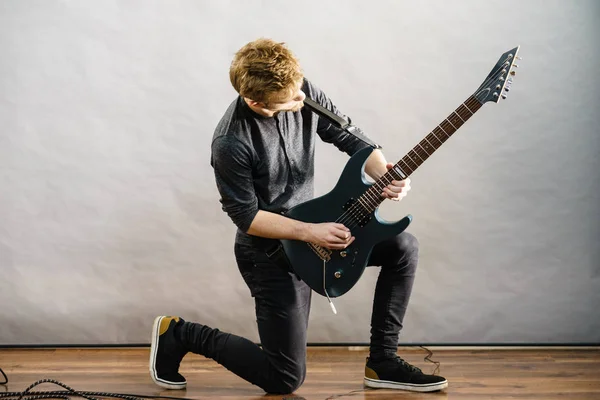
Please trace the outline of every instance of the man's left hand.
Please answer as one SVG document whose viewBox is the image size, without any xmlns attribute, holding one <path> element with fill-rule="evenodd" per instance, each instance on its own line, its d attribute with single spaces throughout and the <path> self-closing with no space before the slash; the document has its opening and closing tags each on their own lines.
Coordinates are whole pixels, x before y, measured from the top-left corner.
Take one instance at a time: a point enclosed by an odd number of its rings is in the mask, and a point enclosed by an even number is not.
<svg viewBox="0 0 600 400">
<path fill-rule="evenodd" d="M 395 201 L 399 201 L 406 196 L 408 191 L 411 189 L 410 184 L 410 178 L 406 178 L 405 180 L 400 181 L 394 180 L 383 189 L 382 197 L 384 197 Z M 394 164 L 389 163 L 385 166 L 389 170 L 393 168 Z"/>
</svg>

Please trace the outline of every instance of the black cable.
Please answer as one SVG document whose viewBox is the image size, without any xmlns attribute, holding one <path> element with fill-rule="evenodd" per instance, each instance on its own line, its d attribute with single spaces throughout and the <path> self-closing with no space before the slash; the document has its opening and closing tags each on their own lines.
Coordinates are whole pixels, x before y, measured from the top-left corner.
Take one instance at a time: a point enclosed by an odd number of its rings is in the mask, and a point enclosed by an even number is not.
<svg viewBox="0 0 600 400">
<path fill-rule="evenodd" d="M 433 360 L 430 358 L 433 354 L 433 352 L 427 348 L 423 346 L 418 346 L 428 352 L 429 353 L 425 356 L 424 361 L 427 361 L 432 363 L 436 365 L 436 367 L 433 372 L 432 375 L 437 375 L 438 372 L 439 374 L 440 366 L 440 362 L 438 361 Z"/>
<path fill-rule="evenodd" d="M 368 391 L 375 390 L 377 389 L 367 388 L 363 388 L 365 389 L 360 389 L 351 391 L 343 394 L 333 395 L 329 397 L 328 397 L 324 400 L 331 400 L 342 397 L 347 397 L 354 396 L 355 394 L 367 392 Z"/>
<path fill-rule="evenodd" d="M 62 383 L 53 379 L 42 379 L 29 386 L 24 392 L 12 392 L 0 393 L 0 399 L 32 400 L 43 399 L 61 399 L 70 400 L 69 396 L 74 397 L 82 397 L 88 400 L 100 400 L 95 397 L 103 398 L 115 398 L 127 400 L 150 399 L 190 400 L 192 399 L 182 397 L 154 396 L 123 393 L 97 392 L 83 391 L 77 391 Z M 30 391 L 35 387 L 44 383 L 52 383 L 68 390 L 59 391 Z"/>
<path fill-rule="evenodd" d="M 7 376 L 1 368 L 0 367 L 0 372 L 4 378 L 4 382 L 0 382 L 0 385 L 4 385 L 8 383 L 8 378 Z"/>
</svg>

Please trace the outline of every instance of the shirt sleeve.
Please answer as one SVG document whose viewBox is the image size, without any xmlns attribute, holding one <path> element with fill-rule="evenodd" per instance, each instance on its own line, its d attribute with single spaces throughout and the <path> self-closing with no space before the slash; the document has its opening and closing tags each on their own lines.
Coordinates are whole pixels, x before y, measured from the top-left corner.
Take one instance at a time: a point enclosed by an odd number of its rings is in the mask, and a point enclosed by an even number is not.
<svg viewBox="0 0 600 400">
<path fill-rule="evenodd" d="M 362 149 L 370 146 L 355 136 L 350 134 L 344 130 L 334 125 L 326 118 L 319 116 L 317 126 L 317 133 L 324 142 L 334 144 L 339 150 L 348 154 L 352 155 Z M 317 87 L 308 81 L 305 81 L 309 89 L 307 95 L 324 107 L 351 123 L 351 119 L 347 116 L 340 112 L 330 99 Z"/>
<path fill-rule="evenodd" d="M 221 197 L 222 208 L 241 231 L 247 232 L 254 218 L 258 212 L 258 200 L 254 188 L 252 173 L 252 155 L 249 149 L 236 139 L 223 136 L 215 139 L 212 144 L 211 164 L 214 170 L 217 187 Z"/>
</svg>

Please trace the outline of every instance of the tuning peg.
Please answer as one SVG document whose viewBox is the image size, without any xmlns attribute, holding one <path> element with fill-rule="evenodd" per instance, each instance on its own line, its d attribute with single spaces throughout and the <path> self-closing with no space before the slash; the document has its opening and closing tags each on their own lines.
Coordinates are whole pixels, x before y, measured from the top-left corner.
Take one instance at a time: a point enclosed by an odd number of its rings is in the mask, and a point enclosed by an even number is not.
<svg viewBox="0 0 600 400">
<path fill-rule="evenodd" d="M 516 70 L 515 72 L 514 70 L 510 72 L 510 75 L 515 76 L 516 74 Z"/>
<path fill-rule="evenodd" d="M 505 99 L 507 98 L 507 95 L 503 93 L 501 96 L 504 100 Z"/>
<path fill-rule="evenodd" d="M 519 65 L 517 64 L 513 64 L 514 69 L 515 68 L 519 68 Z"/>
<path fill-rule="evenodd" d="M 503 89 L 507 92 L 511 91 L 510 90 L 510 86 L 509 88 L 508 86 Z"/>
<path fill-rule="evenodd" d="M 516 58 L 517 60 L 521 60 L 523 59 L 519 56 L 517 56 Z"/>
</svg>

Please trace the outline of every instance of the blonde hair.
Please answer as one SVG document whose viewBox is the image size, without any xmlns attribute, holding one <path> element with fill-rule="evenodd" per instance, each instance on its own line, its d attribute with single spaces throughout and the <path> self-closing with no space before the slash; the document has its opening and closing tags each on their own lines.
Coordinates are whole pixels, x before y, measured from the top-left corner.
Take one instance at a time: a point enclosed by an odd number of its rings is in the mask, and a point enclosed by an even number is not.
<svg viewBox="0 0 600 400">
<path fill-rule="evenodd" d="M 230 81 L 235 90 L 242 96 L 256 101 L 268 103 L 272 95 L 287 90 L 293 93 L 304 77 L 298 60 L 286 46 L 285 43 L 278 43 L 268 38 L 260 38 L 245 45 L 236 53 L 230 67 Z"/>
</svg>

